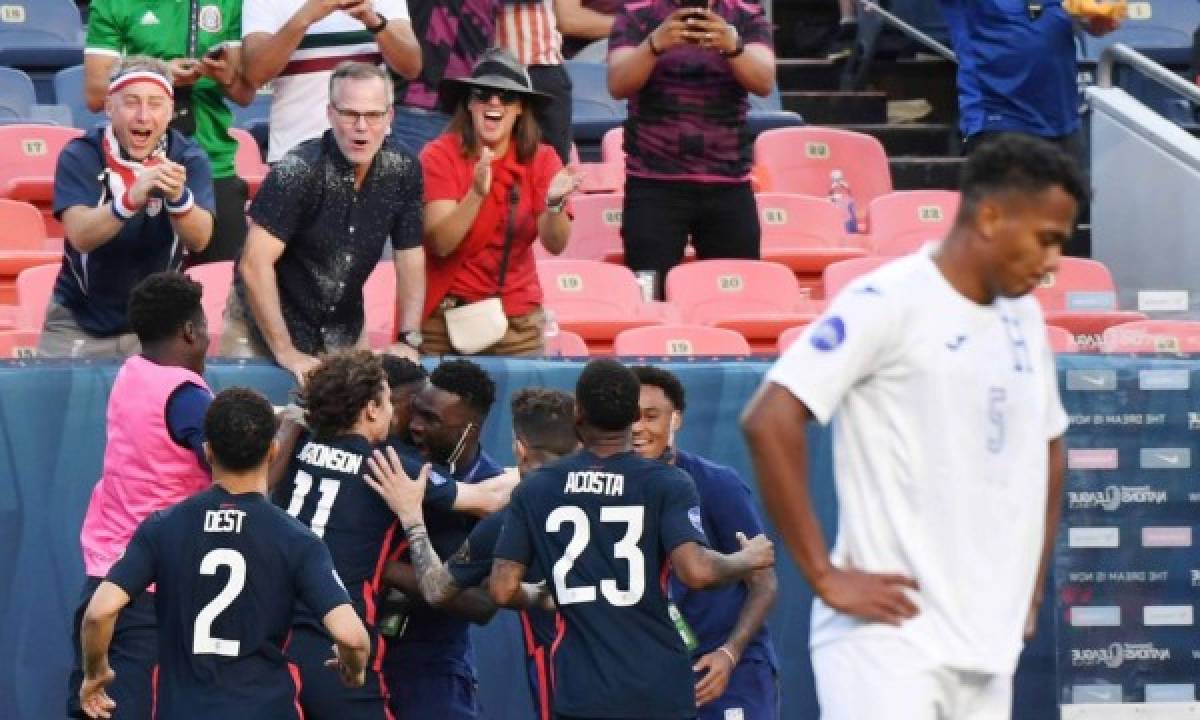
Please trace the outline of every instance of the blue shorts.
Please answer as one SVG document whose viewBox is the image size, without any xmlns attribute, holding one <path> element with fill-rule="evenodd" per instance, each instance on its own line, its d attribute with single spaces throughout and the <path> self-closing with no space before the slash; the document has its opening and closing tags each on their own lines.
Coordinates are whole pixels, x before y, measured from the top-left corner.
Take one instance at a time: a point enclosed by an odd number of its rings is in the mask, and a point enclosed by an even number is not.
<svg viewBox="0 0 1200 720">
<path fill-rule="evenodd" d="M 388 661 L 383 670 L 389 695 L 389 706 L 396 720 L 477 720 L 480 715 L 477 681 L 469 669 L 452 662 L 441 663 L 403 664 Z"/>
<path fill-rule="evenodd" d="M 342 683 L 338 671 L 323 664 L 333 656 L 332 642 L 324 633 L 312 628 L 300 626 L 293 629 L 286 647 L 286 653 L 294 673 L 298 673 L 300 686 L 299 701 L 306 720 L 392 720 L 381 675 L 373 662 L 367 667 L 365 684 L 358 688 L 349 688 Z"/>
<path fill-rule="evenodd" d="M 108 655 L 110 665 L 115 673 L 114 681 L 105 689 L 117 705 L 111 717 L 115 720 L 149 720 L 153 717 L 158 656 L 158 642 L 154 592 L 144 592 L 122 609 L 118 615 Z M 88 577 L 84 584 L 72 628 L 73 664 L 68 684 L 67 715 L 72 718 L 86 718 L 79 705 L 79 692 L 83 678 L 80 638 L 80 627 L 84 613 L 96 589 L 101 582 L 102 578 Z"/>
<path fill-rule="evenodd" d="M 728 717 L 738 717 L 747 720 L 777 720 L 780 716 L 780 698 L 776 672 L 769 663 L 754 659 L 744 659 L 735 667 L 725 691 L 718 699 L 698 709 L 697 720 L 724 720 Z M 741 709 L 741 716 L 736 714 L 736 709 Z M 731 715 L 726 714 L 728 710 L 735 710 Z"/>
</svg>

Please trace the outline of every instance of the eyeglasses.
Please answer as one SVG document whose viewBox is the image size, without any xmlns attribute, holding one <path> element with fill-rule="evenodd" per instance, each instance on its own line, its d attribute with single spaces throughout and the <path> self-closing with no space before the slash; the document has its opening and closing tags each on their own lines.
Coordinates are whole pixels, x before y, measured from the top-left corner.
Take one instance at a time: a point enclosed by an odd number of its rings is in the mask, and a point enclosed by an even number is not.
<svg viewBox="0 0 1200 720">
<path fill-rule="evenodd" d="M 379 126 L 386 118 L 389 111 L 369 111 L 361 112 L 336 106 L 331 104 L 331 106 L 340 119 L 345 123 L 349 125 L 356 125 L 360 119 L 365 120 L 368 126 Z"/>
<path fill-rule="evenodd" d="M 471 87 L 469 98 L 472 102 L 489 103 L 493 98 L 498 97 L 503 104 L 510 105 L 519 102 L 521 98 L 521 94 L 512 90 L 504 90 L 493 88 Z"/>
</svg>

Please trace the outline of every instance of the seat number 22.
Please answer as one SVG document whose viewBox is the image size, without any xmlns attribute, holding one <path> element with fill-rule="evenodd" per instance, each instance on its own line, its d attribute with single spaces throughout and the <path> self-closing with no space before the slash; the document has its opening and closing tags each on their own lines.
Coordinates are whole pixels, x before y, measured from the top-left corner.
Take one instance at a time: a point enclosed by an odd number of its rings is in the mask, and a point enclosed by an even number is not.
<svg viewBox="0 0 1200 720">
<path fill-rule="evenodd" d="M 645 592 L 645 562 L 643 553 L 638 545 L 644 529 L 644 508 L 640 506 L 605 506 L 600 509 L 600 522 L 605 523 L 622 523 L 626 526 L 625 535 L 613 546 L 613 558 L 628 562 L 629 578 L 627 589 L 620 589 L 617 580 L 609 578 L 600 580 L 599 592 L 612 606 L 623 607 L 638 604 Z M 552 573 L 557 601 L 560 605 L 593 602 L 597 600 L 597 587 L 593 585 L 569 586 L 567 577 L 576 562 L 589 545 L 591 538 L 591 525 L 587 514 L 579 506 L 560 506 L 550 513 L 546 520 L 546 532 L 557 533 L 569 524 L 573 530 L 562 557 L 553 566 Z"/>
</svg>

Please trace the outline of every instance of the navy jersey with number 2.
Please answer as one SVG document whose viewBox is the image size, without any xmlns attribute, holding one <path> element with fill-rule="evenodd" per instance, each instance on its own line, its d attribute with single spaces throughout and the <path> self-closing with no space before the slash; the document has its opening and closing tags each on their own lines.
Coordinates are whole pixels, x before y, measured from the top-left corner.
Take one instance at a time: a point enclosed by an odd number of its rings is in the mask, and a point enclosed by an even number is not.
<svg viewBox="0 0 1200 720">
<path fill-rule="evenodd" d="M 695 716 L 693 677 L 688 651 L 668 615 L 664 571 L 670 551 L 687 541 L 705 544 L 696 490 L 689 476 L 675 467 L 642 459 L 630 451 L 603 458 L 584 450 L 544 466 L 525 478 L 513 495 L 508 517 L 496 549 L 496 556 L 529 566 L 545 575 L 565 624 L 554 659 L 556 685 L 553 709 L 560 715 L 597 718 L 632 718 L 677 719 Z"/>
<path fill-rule="evenodd" d="M 218 485 L 170 508 L 153 514 L 138 528 L 123 557 L 106 577 L 134 598 L 154 582 L 159 635 L 158 717 L 186 720 L 208 718 L 231 720 L 297 717 L 294 686 L 281 647 L 292 621 L 294 604 L 299 600 L 321 617 L 350 600 L 334 571 L 329 552 L 319 538 L 258 493 L 231 494 Z"/>
</svg>

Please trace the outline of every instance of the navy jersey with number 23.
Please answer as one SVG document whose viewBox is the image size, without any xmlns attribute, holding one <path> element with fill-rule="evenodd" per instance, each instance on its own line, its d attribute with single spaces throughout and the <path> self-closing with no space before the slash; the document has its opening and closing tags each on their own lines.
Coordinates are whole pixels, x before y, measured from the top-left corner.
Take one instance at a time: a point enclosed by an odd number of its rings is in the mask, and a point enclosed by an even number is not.
<svg viewBox="0 0 1200 720">
<path fill-rule="evenodd" d="M 530 474 L 516 489 L 495 555 L 534 568 L 546 577 L 566 626 L 554 657 L 556 686 L 554 708 L 557 714 L 582 717 L 678 719 L 695 716 L 693 677 L 689 655 L 668 614 L 664 570 L 669 552 L 684 542 L 704 543 L 697 493 L 690 477 L 675 467 L 643 459 L 630 452 L 601 458 L 585 450 L 546 465 Z"/>
</svg>

